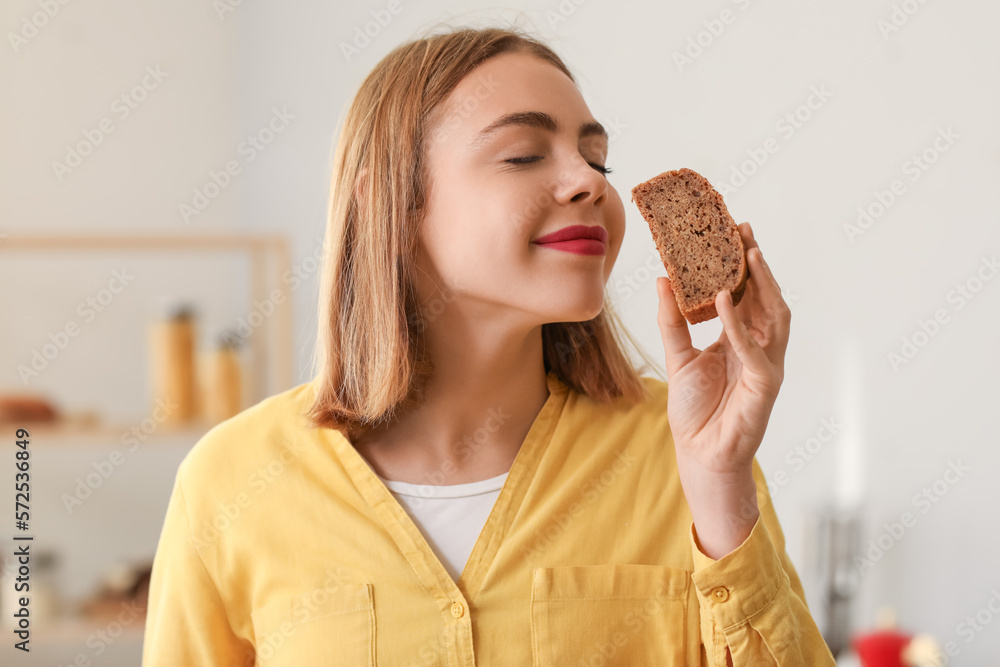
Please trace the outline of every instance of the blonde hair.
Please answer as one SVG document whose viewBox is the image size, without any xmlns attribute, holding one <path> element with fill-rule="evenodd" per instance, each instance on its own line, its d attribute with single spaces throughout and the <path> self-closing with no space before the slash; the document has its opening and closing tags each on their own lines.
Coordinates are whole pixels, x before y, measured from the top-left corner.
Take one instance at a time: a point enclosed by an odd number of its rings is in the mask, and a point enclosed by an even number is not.
<svg viewBox="0 0 1000 667">
<path fill-rule="evenodd" d="M 427 179 L 424 146 L 440 106 L 456 85 L 486 59 L 505 52 L 526 52 L 551 63 L 576 82 L 566 65 L 551 49 L 517 29 L 493 28 L 455 28 L 401 45 L 384 57 L 363 81 L 346 114 L 335 151 L 321 281 L 317 346 L 314 353 L 316 396 L 306 416 L 313 426 L 353 431 L 391 418 L 399 408 L 417 402 L 434 367 L 421 342 L 425 323 L 414 288 L 417 229 L 425 200 Z M 653 367 L 611 309 L 606 285 L 603 311 L 590 321 L 547 323 L 542 326 L 545 372 L 554 371 L 567 386 L 604 403 L 620 397 L 637 402 L 648 398 L 647 390 L 620 343 L 623 334 L 649 366 Z"/>
</svg>

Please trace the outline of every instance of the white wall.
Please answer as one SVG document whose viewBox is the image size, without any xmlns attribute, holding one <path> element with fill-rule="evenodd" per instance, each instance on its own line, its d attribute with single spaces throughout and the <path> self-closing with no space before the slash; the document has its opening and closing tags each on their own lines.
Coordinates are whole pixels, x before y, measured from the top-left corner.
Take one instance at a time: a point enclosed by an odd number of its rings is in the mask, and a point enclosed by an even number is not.
<svg viewBox="0 0 1000 667">
<path fill-rule="evenodd" d="M 901 3 L 751 1 L 703 3 L 541 1 L 519 15 L 523 2 L 496 11 L 489 3 L 400 1 L 402 9 L 349 63 L 339 47 L 388 3 L 243 2 L 220 17 L 208 2 L 135 3 L 104 1 L 67 4 L 16 54 L 10 44 L 0 62 L 5 102 L 0 110 L 3 159 L 0 183 L 0 232 L 281 232 L 291 236 L 294 262 L 304 262 L 320 242 L 326 209 L 330 151 L 340 115 L 362 78 L 387 51 L 436 21 L 504 17 L 535 28 L 569 63 L 595 116 L 612 130 L 610 179 L 625 199 L 629 229 L 611 281 L 616 305 L 649 354 L 661 360 L 649 231 L 626 195 L 631 186 L 669 168 L 692 167 L 720 187 L 770 138 L 777 150 L 725 199 L 737 222 L 749 221 L 794 313 L 784 384 L 759 456 L 767 476 L 788 475 L 774 495 L 794 560 L 808 576 L 807 518 L 838 492 L 864 502 L 866 543 L 910 511 L 916 521 L 863 576 L 856 622 L 869 626 L 879 605 L 893 604 L 905 629 L 956 642 L 963 665 L 986 665 L 1000 650 L 1000 621 L 970 633 L 960 624 L 984 607 L 1000 584 L 1000 541 L 992 511 L 1000 497 L 992 478 L 999 463 L 996 428 L 1000 280 L 986 281 L 970 302 L 955 299 L 956 284 L 974 283 L 984 259 L 1000 254 L 996 193 L 1000 166 L 997 6 L 988 2 L 925 3 L 896 31 L 883 37 L 879 28 Z M 119 256 L 76 260 L 0 255 L 0 299 L 8 324 L 0 329 L 0 387 L 21 387 L 15 365 L 74 314 L 74 305 L 106 283 L 112 269 L 127 261 L 142 277 L 32 384 L 70 407 L 84 405 L 129 420 L 145 415 L 142 328 L 149 301 L 164 292 L 199 299 L 206 314 L 206 332 L 247 312 L 244 269 L 235 258 L 191 260 L 181 272 L 173 264 Z M 75 171 L 59 182 L 50 165 L 111 111 L 111 102 L 140 82 L 147 65 L 170 73 Z M 294 293 L 296 382 L 307 380 L 315 325 L 316 275 Z M 177 207 L 232 158 L 243 170 L 202 214 L 185 225 Z M 873 225 L 850 241 L 844 229 L 897 178 L 905 189 Z M 276 107 L 295 117 L 252 162 L 237 150 L 241 141 L 267 125 Z M 939 311 L 944 322 L 912 359 L 894 369 L 887 358 Z M 969 468 L 926 512 L 915 496 L 958 461 Z M 940 128 L 958 136 L 917 179 L 906 162 L 932 146 Z M 824 418 L 844 426 L 806 462 L 794 452 L 820 434 Z M 39 5 L 18 0 L 2 8 L 5 31 L 16 30 Z M 830 93 L 793 132 L 781 121 L 820 89 Z M 703 348 L 720 334 L 718 320 L 693 327 L 695 344 Z M 681 68 L 673 58 L 701 34 L 703 52 Z M 730 21 L 710 40 L 707 26 L 725 10 Z M 810 582 L 810 604 L 819 607 L 818 592 Z"/>
</svg>

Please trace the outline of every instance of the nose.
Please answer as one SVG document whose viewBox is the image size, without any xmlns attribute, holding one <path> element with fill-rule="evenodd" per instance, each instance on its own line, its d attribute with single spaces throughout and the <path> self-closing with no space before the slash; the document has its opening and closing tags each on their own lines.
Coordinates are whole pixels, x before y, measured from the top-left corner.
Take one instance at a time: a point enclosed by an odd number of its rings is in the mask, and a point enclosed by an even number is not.
<svg viewBox="0 0 1000 667">
<path fill-rule="evenodd" d="M 603 204 L 607 199 L 608 182 L 604 174 L 599 172 L 582 156 L 576 155 L 567 163 L 558 180 L 556 199 L 561 203 L 591 203 L 595 205 Z"/>
</svg>

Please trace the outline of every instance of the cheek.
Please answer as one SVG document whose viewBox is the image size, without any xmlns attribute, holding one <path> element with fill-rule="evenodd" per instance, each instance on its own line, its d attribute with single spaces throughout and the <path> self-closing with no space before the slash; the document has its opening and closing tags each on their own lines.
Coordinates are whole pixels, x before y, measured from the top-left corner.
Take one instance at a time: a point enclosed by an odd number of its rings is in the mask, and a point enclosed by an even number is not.
<svg viewBox="0 0 1000 667">
<path fill-rule="evenodd" d="M 528 259 L 528 233 L 519 229 L 494 193 L 490 199 L 470 197 L 466 200 L 452 202 L 446 207 L 439 207 L 424 221 L 419 234 L 421 253 L 428 264 L 426 268 L 438 283 L 456 289 L 482 295 L 509 288 L 510 278 L 522 272 Z"/>
<path fill-rule="evenodd" d="M 552 208 L 552 195 L 534 179 L 519 179 L 485 175 L 476 169 L 460 168 L 456 165 L 435 163 L 431 189 L 428 194 L 426 213 L 419 231 L 423 269 L 440 285 L 492 298 L 501 292 L 537 289 L 538 281 L 553 278 L 537 272 L 548 265 L 534 261 L 530 237 L 538 231 L 539 220 Z M 623 223 L 618 223 L 618 229 L 609 230 L 615 253 L 621 242 Z M 617 207 L 622 207 L 616 195 Z"/>
<path fill-rule="evenodd" d="M 471 262 L 481 262 L 487 264 L 522 261 L 527 257 L 529 241 L 545 205 L 543 194 L 524 189 L 499 187 L 494 183 L 474 183 L 467 180 L 457 196 L 437 198 L 428 210 L 428 217 L 422 235 L 429 247 L 447 249 L 453 254 L 460 254 Z"/>
<path fill-rule="evenodd" d="M 625 222 L 625 211 L 623 202 L 618 192 L 614 187 L 609 185 L 608 192 L 609 199 L 607 205 L 607 223 L 610 230 L 617 234 L 619 244 L 624 236 Z"/>
<path fill-rule="evenodd" d="M 609 186 L 609 199 L 606 210 L 605 224 L 609 234 L 609 245 L 606 264 L 606 273 L 609 275 L 622 245 L 625 231 L 625 212 L 623 203 L 616 190 Z"/>
</svg>

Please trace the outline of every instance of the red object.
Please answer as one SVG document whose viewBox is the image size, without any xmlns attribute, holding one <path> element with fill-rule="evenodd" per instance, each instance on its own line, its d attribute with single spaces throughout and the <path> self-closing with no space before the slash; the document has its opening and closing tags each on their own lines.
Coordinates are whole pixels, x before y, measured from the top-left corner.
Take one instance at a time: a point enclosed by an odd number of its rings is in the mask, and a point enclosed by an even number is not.
<svg viewBox="0 0 1000 667">
<path fill-rule="evenodd" d="M 572 225 L 561 229 L 541 237 L 534 240 L 535 243 L 546 243 L 571 240 L 574 239 L 594 239 L 606 244 L 608 235 L 606 230 L 599 225 L 590 226 L 578 225 Z"/>
<path fill-rule="evenodd" d="M 573 239 L 571 240 L 536 244 L 541 247 L 584 255 L 605 255 L 605 245 L 598 240 L 590 239 Z"/>
<path fill-rule="evenodd" d="M 890 630 L 884 630 L 865 635 L 856 636 L 853 640 L 853 646 L 861 661 L 862 667 L 905 667 L 901 657 L 903 650 L 911 640 L 912 636 Z"/>
</svg>

